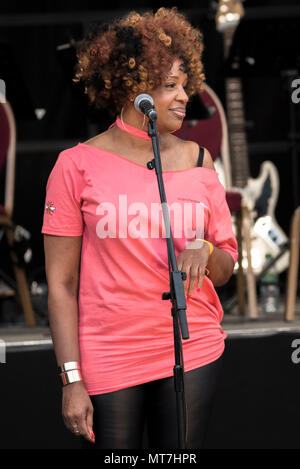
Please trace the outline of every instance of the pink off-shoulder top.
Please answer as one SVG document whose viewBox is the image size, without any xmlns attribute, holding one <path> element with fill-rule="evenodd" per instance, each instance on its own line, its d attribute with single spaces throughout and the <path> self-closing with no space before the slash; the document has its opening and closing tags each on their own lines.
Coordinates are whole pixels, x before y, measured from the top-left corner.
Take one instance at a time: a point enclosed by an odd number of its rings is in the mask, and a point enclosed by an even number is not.
<svg viewBox="0 0 300 469">
<path fill-rule="evenodd" d="M 79 334 L 81 363 L 84 382 L 89 395 L 102 394 L 173 375 L 174 358 L 173 327 L 170 300 L 162 300 L 162 293 L 169 291 L 169 277 L 166 241 L 167 232 L 164 226 L 155 171 L 129 160 L 122 156 L 81 143 L 60 153 L 47 182 L 42 233 L 59 236 L 82 236 L 82 245 L 78 299 L 79 313 Z M 216 171 L 201 166 L 189 169 L 174 171 L 162 171 L 176 256 L 189 245 L 195 237 L 203 237 L 231 255 L 235 263 L 237 259 L 237 244 L 232 229 L 230 213 L 226 202 L 224 189 L 220 182 Z M 221 326 L 223 313 L 219 298 L 210 279 L 206 275 L 201 290 L 195 290 L 187 303 L 187 317 L 190 339 L 182 341 L 185 372 L 215 361 L 223 352 L 226 335 Z"/>
</svg>

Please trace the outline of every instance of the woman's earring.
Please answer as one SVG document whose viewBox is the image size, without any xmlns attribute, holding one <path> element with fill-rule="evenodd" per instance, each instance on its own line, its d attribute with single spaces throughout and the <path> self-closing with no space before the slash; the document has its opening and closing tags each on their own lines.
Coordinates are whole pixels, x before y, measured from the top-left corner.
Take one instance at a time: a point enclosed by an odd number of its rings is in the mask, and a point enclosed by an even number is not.
<svg viewBox="0 0 300 469">
<path fill-rule="evenodd" d="M 143 124 L 142 128 L 143 127 L 144 129 L 145 121 L 145 117 L 146 117 L 144 113 Z"/>
<path fill-rule="evenodd" d="M 120 117 L 122 125 L 125 130 L 127 130 L 125 126 L 123 120 L 123 116 L 122 118 L 123 114 L 124 105 L 121 110 Z"/>
</svg>

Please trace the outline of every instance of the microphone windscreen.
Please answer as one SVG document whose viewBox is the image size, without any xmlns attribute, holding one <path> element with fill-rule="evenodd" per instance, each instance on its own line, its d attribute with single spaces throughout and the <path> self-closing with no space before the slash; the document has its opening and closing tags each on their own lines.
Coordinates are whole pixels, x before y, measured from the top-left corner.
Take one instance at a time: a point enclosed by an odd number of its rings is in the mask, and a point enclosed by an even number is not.
<svg viewBox="0 0 300 469">
<path fill-rule="evenodd" d="M 148 101 L 153 107 L 154 103 L 153 99 L 150 95 L 146 94 L 141 94 L 137 96 L 134 101 L 134 106 L 137 111 L 140 111 L 140 107 L 139 107 L 141 102 L 144 101 Z"/>
</svg>

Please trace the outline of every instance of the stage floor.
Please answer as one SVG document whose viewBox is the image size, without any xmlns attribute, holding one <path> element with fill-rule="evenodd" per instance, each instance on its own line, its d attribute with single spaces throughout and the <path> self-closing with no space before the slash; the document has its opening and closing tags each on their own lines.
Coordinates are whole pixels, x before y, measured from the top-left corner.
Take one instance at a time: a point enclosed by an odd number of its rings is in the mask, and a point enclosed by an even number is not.
<svg viewBox="0 0 300 469">
<path fill-rule="evenodd" d="M 233 314 L 224 314 L 222 322 L 222 327 L 229 337 L 240 336 L 249 336 L 270 335 L 282 332 L 300 331 L 300 300 L 297 298 L 295 313 L 295 317 L 293 321 L 288 321 L 284 320 L 284 303 L 282 300 L 278 312 L 272 314 L 264 315 L 259 310 L 257 319 L 250 319 L 247 315 L 243 316 L 239 316 L 235 311 Z M 0 339 L 4 341 L 7 347 L 28 346 L 43 346 L 47 347 L 52 346 L 52 342 L 49 327 L 44 327 L 38 326 L 33 328 L 19 325 L 13 325 L 8 327 L 0 327 Z"/>
</svg>

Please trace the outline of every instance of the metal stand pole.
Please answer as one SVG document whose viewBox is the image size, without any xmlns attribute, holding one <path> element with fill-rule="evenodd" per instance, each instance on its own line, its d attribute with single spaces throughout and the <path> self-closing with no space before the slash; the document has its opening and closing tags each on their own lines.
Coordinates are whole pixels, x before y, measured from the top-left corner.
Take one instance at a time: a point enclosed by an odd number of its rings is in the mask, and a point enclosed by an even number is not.
<svg viewBox="0 0 300 469">
<path fill-rule="evenodd" d="M 165 227 L 166 229 L 166 240 L 167 244 L 170 286 L 170 292 L 166 292 L 162 294 L 162 300 L 170 299 L 172 303 L 172 308 L 174 340 L 175 364 L 173 371 L 177 406 L 178 438 L 179 449 L 186 449 L 186 414 L 184 384 L 184 370 L 182 348 L 180 330 L 183 339 L 188 339 L 189 335 L 186 317 L 186 303 L 182 279 L 186 280 L 186 273 L 178 271 L 171 230 L 170 226 L 170 222 L 163 182 L 156 121 L 149 119 L 148 130 L 148 135 L 151 136 L 154 155 L 154 159 L 147 163 L 147 167 L 151 170 L 155 168 L 161 201 Z"/>
</svg>

